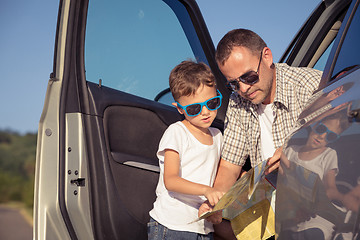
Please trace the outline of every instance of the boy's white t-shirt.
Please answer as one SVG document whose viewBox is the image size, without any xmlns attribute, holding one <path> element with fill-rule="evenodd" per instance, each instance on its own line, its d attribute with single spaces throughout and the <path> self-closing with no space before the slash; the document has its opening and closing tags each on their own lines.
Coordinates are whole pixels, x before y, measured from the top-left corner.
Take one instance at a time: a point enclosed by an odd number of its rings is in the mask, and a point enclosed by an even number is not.
<svg viewBox="0 0 360 240">
<path fill-rule="evenodd" d="M 261 145 L 263 161 L 264 161 L 273 156 L 275 149 L 272 132 L 272 126 L 274 121 L 275 113 L 272 109 L 272 104 L 263 105 L 265 104 L 259 104 L 258 111 L 261 135 L 260 140 L 261 138 Z"/>
<path fill-rule="evenodd" d="M 299 157 L 299 153 L 300 149 L 304 146 L 300 145 L 293 145 L 285 149 L 285 153 L 288 159 L 313 172 L 318 174 L 320 179 L 323 180 L 324 177 L 328 171 L 333 170 L 338 171 L 338 162 L 337 155 L 336 151 L 328 147 L 320 154 L 312 159 L 310 160 L 301 160 Z"/>
<path fill-rule="evenodd" d="M 328 147 L 322 153 L 310 160 L 301 160 L 299 157 L 299 151 L 304 146 L 300 145 L 294 145 L 285 149 L 284 151 L 289 160 L 294 162 L 303 167 L 317 174 L 322 181 L 326 174 L 331 170 L 335 170 L 337 175 L 338 169 L 338 162 L 337 155 L 336 151 Z M 333 223 L 318 215 L 316 215 L 304 221 L 299 223 L 294 227 L 290 228 L 293 231 L 298 232 L 306 230 L 315 227 L 321 230 L 324 235 L 324 240 L 333 239 L 333 235 L 334 225 Z"/>
<path fill-rule="evenodd" d="M 179 153 L 180 161 L 180 166 L 179 171 L 180 177 L 193 182 L 202 184 L 212 186 L 214 182 L 221 152 L 223 137 L 220 131 L 215 128 L 208 128 L 213 137 L 213 145 L 205 145 L 199 142 L 190 132 L 183 123 L 179 121 L 169 126 L 165 132 L 160 142 L 157 155 L 159 159 L 160 173 L 159 180 L 156 190 L 157 199 L 154 203 L 154 207 L 150 212 L 150 216 L 158 222 L 168 228 L 173 230 L 194 232 L 204 234 L 214 231 L 212 224 L 204 220 L 193 222 L 198 216 L 198 209 L 202 203 L 207 199 L 203 196 L 187 195 L 169 191 L 165 188 L 163 176 L 164 172 L 164 157 L 165 149 L 172 149 Z"/>
</svg>

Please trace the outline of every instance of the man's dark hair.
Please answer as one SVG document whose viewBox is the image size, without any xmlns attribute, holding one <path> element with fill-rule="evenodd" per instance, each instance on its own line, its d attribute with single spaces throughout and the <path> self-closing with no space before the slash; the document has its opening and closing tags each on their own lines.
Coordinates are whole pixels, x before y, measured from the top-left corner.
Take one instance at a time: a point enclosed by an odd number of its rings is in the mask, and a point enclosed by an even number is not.
<svg viewBox="0 0 360 240">
<path fill-rule="evenodd" d="M 252 31 L 247 29 L 235 29 L 228 32 L 220 41 L 217 46 L 215 57 L 218 64 L 223 65 L 230 55 L 234 47 L 245 47 L 249 49 L 254 55 L 260 53 L 263 48 L 267 46 L 261 37 Z"/>
</svg>

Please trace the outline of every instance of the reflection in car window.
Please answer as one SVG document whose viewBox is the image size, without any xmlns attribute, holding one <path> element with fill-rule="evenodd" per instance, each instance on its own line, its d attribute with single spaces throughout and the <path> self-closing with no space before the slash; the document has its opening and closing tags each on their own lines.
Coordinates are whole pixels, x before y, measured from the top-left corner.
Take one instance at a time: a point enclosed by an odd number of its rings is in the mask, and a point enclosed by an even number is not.
<svg viewBox="0 0 360 240">
<path fill-rule="evenodd" d="M 278 239 L 359 239 L 358 216 L 360 210 L 360 177 L 359 172 L 360 164 L 359 157 L 360 125 L 356 115 L 348 114 L 353 111 L 359 112 L 359 96 L 358 71 L 351 71 L 354 67 L 359 65 L 359 59 L 356 53 L 360 51 L 359 46 L 360 35 L 358 31 L 360 22 L 360 14 L 357 10 L 343 42 L 332 76 L 332 80 L 342 74 L 352 73 L 348 77 L 342 78 L 315 94 L 314 100 L 299 117 L 305 119 L 303 127 L 293 135 L 284 148 L 284 153 L 281 158 L 281 164 L 282 174 L 278 175 L 276 203 L 277 224 L 280 230 Z"/>
<path fill-rule="evenodd" d="M 332 74 L 332 78 L 333 78 L 341 72 L 350 67 L 358 66 L 360 63 L 360 57 L 359 59 L 358 55 L 360 52 L 360 44 L 359 46 L 360 38 L 360 31 L 359 33 L 360 25 L 360 13 L 358 8 L 353 18 L 350 26 L 347 33 L 344 41 L 341 47 L 341 48 L 334 70 Z"/>
<path fill-rule="evenodd" d="M 161 1 L 136 0 L 128 1 L 103 1 L 95 0 L 89 2 L 85 43 L 85 55 L 86 77 L 88 81 L 97 83 L 101 79 L 103 85 L 152 100 L 160 92 L 168 87 L 168 77 L 171 70 L 175 65 L 184 60 L 189 59 L 194 59 L 194 55 L 182 28 L 175 15 L 168 5 Z M 126 8 L 121 5 L 126 3 Z"/>
<path fill-rule="evenodd" d="M 349 233 L 348 227 L 350 230 L 354 223 L 345 218 L 351 213 L 347 211 L 349 208 L 343 200 L 349 190 L 345 191 L 341 186 L 345 184 L 352 186 L 352 179 L 349 178 L 348 169 L 352 167 L 350 155 L 344 156 L 345 149 L 348 149 L 349 143 L 353 138 L 345 133 L 353 126 L 353 122 L 349 120 L 346 113 L 350 103 L 345 103 L 328 110 L 322 114 L 318 116 L 304 128 L 297 132 L 288 143 L 281 158 L 282 172 L 278 177 L 278 190 L 276 199 L 277 203 L 277 221 L 281 226 L 280 239 L 331 239 L 330 237 L 340 233 Z M 338 228 L 334 228 L 342 225 L 346 226 L 345 230 Z"/>
</svg>

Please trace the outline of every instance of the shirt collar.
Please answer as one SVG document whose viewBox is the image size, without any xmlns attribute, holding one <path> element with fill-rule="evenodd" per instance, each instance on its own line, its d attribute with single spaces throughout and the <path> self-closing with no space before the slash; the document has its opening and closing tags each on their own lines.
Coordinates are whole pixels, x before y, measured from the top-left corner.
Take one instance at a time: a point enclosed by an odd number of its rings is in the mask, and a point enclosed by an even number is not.
<svg viewBox="0 0 360 240">
<path fill-rule="evenodd" d="M 289 95 L 287 85 L 285 81 L 284 74 L 284 67 L 288 65 L 285 63 L 275 63 L 276 77 L 275 82 L 276 80 L 276 89 L 275 98 L 273 104 L 275 107 L 280 108 L 283 106 L 288 110 L 289 108 L 289 104 L 287 96 Z M 244 103 L 243 107 L 250 110 L 256 115 L 257 115 L 258 105 L 254 104 L 250 101 L 243 98 L 236 92 L 232 93 L 235 95 L 238 103 L 242 102 Z"/>
<path fill-rule="evenodd" d="M 289 96 L 287 85 L 285 81 L 283 67 L 288 64 L 282 63 L 275 63 L 276 77 L 276 79 L 274 79 L 276 82 L 276 90 L 274 102 L 274 105 L 279 108 L 282 104 L 287 110 L 289 109 L 288 94 Z"/>
</svg>

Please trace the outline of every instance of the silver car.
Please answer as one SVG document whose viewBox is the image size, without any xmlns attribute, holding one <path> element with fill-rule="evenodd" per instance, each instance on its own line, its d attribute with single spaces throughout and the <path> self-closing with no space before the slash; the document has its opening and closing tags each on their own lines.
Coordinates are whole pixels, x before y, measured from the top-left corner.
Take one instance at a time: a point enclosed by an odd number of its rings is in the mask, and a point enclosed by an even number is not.
<svg viewBox="0 0 360 240">
<path fill-rule="evenodd" d="M 155 199 L 155 189 L 158 179 L 159 169 L 156 154 L 159 141 L 165 129 L 172 123 L 182 118 L 170 104 L 172 100 L 168 88 L 168 76 L 171 69 L 182 60 L 191 58 L 209 65 L 216 77 L 217 85 L 224 98 L 213 126 L 223 130 L 225 112 L 230 92 L 226 87 L 226 81 L 217 67 L 214 57 L 215 48 L 195 0 L 106 0 L 60 0 L 53 68 L 49 81 L 38 133 L 36 168 L 34 216 L 34 239 L 147 239 L 146 224 L 149 220 L 149 212 Z M 276 216 L 276 228 L 279 239 L 307 239 L 308 235 L 300 233 L 299 223 L 319 214 L 331 224 L 331 238 L 359 239 L 359 212 L 360 196 L 356 192 L 360 183 L 360 147 L 359 108 L 360 19 L 359 0 L 325 0 L 320 2 L 291 42 L 280 61 L 293 66 L 304 66 L 316 68 L 323 71 L 321 84 L 310 105 L 299 118 L 297 127 L 286 140 L 277 183 Z M 308 135 L 327 116 L 338 113 L 348 120 L 348 125 L 329 146 L 337 153 L 336 187 L 342 195 L 353 194 L 354 208 L 350 209 L 341 202 L 331 201 L 327 196 L 322 179 L 311 169 L 295 163 L 289 153 L 291 146 L 305 146 Z M 308 182 L 302 178 L 312 175 L 313 181 Z M 322 134 L 330 135 L 329 129 L 323 129 Z M 327 97 L 338 90 L 336 97 Z M 290 188 L 292 195 L 284 195 Z M 302 219 L 298 216 L 300 212 L 305 213 Z"/>
</svg>

